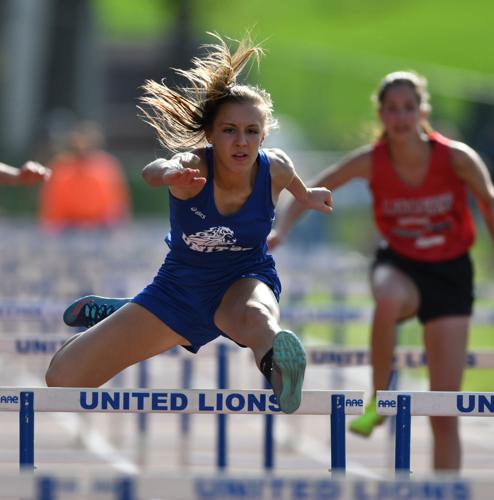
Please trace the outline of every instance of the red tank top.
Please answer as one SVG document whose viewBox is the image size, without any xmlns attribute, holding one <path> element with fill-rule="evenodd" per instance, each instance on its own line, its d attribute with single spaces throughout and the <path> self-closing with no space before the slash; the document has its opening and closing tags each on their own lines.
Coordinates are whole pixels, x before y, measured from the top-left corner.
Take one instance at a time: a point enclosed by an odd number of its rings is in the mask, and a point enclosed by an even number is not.
<svg viewBox="0 0 494 500">
<path fill-rule="evenodd" d="M 451 164 L 449 140 L 439 134 L 435 133 L 429 135 L 432 148 L 429 166 L 424 179 L 419 186 L 408 186 L 399 176 L 391 164 L 385 140 L 381 141 L 374 146 L 372 154 L 372 169 L 370 187 L 373 197 L 374 218 L 381 234 L 388 243 L 391 249 L 404 256 L 416 260 L 432 262 L 453 259 L 465 253 L 473 243 L 475 238 L 475 229 L 471 212 L 468 206 L 466 184 L 456 176 Z"/>
</svg>

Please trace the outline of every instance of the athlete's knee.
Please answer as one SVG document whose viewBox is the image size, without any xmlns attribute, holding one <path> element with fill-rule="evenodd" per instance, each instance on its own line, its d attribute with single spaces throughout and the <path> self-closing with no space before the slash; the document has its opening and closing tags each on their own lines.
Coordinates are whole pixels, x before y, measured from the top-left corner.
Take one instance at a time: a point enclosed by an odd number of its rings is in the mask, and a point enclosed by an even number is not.
<svg viewBox="0 0 494 500">
<path fill-rule="evenodd" d="M 75 341 L 82 334 L 80 333 L 70 337 L 60 348 L 54 355 L 51 360 L 48 368 L 45 374 L 45 381 L 48 387 L 55 387 L 72 386 L 69 379 L 74 370 L 64 361 L 64 351 L 68 345 Z"/>
<path fill-rule="evenodd" d="M 244 326 L 248 329 L 252 331 L 263 329 L 268 325 L 275 320 L 273 315 L 269 308 L 264 305 L 260 303 L 247 303 L 242 312 L 242 322 Z"/>
<path fill-rule="evenodd" d="M 76 380 L 74 377 L 75 374 L 73 369 L 59 357 L 55 355 L 50 364 L 45 374 L 45 382 L 48 387 L 73 387 L 78 385 Z"/>
<path fill-rule="evenodd" d="M 401 316 L 406 303 L 406 299 L 400 295 L 402 294 L 388 293 L 381 292 L 375 294 L 376 314 L 388 318 L 399 319 Z"/>
<path fill-rule="evenodd" d="M 63 383 L 64 379 L 62 373 L 58 368 L 58 364 L 52 361 L 45 374 L 45 382 L 48 387 L 62 387 L 67 385 Z"/>
</svg>

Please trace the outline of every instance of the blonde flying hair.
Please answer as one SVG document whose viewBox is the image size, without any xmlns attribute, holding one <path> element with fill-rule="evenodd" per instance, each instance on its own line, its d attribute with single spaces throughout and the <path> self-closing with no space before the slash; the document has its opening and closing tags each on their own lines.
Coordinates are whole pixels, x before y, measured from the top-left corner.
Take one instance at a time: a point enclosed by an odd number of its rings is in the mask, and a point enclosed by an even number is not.
<svg viewBox="0 0 494 500">
<path fill-rule="evenodd" d="M 408 85 L 415 93 L 418 104 L 421 111 L 428 115 L 431 111 L 430 96 L 427 87 L 427 79 L 413 71 L 397 71 L 388 74 L 382 79 L 375 93 L 373 94 L 372 99 L 378 110 L 382 107 L 387 93 L 390 88 L 400 85 Z M 434 130 L 426 118 L 422 118 L 421 125 L 424 131 L 429 134 Z M 386 137 L 386 132 L 382 131 L 380 135 L 381 140 Z"/>
<path fill-rule="evenodd" d="M 227 103 L 241 103 L 248 102 L 258 106 L 264 114 L 264 131 L 265 135 L 278 124 L 272 115 L 273 106 L 269 93 L 258 87 L 238 84 L 237 79 L 248 62 L 252 59 L 258 62 L 263 53 L 262 48 L 252 43 L 248 34 L 239 43 L 233 54 L 224 40 L 218 34 L 208 33 L 217 39 L 218 43 L 200 46 L 207 51 L 203 57 L 192 58 L 193 67 L 187 70 L 173 69 L 177 74 L 185 77 L 189 85 L 172 89 L 163 82 L 147 80 L 143 86 L 144 96 L 139 99 L 146 109 L 139 107 L 144 121 L 154 128 L 162 145 L 172 151 L 183 151 L 207 144 L 206 133 L 211 130 L 215 118 L 221 106 Z"/>
</svg>

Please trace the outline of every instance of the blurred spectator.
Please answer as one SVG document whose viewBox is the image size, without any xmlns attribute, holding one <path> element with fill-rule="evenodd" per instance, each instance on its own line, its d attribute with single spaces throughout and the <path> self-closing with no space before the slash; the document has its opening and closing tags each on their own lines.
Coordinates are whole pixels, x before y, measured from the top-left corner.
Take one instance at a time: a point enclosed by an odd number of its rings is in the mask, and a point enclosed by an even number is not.
<svg viewBox="0 0 494 500">
<path fill-rule="evenodd" d="M 66 228 L 94 228 L 109 227 L 128 219 L 130 211 L 130 198 L 127 183 L 121 167 L 115 158 L 102 150 L 103 135 L 99 126 L 91 122 L 79 122 L 69 130 L 66 137 L 65 150 L 54 158 L 51 163 L 52 175 L 41 191 L 39 213 L 41 225 L 48 230 L 62 230 Z"/>
<path fill-rule="evenodd" d="M 44 181 L 50 177 L 50 170 L 36 162 L 28 161 L 18 169 L 14 167 L 0 162 L 0 184 L 16 186 L 32 186 Z"/>
</svg>

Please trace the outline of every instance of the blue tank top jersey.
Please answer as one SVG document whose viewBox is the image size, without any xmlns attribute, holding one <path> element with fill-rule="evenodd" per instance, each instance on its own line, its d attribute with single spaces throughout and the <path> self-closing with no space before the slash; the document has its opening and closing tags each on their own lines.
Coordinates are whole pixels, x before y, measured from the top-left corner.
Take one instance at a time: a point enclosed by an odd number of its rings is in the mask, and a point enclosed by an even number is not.
<svg viewBox="0 0 494 500">
<path fill-rule="evenodd" d="M 266 240 L 274 219 L 274 209 L 271 192 L 271 181 L 269 161 L 264 151 L 259 152 L 257 174 L 252 192 L 245 204 L 237 213 L 229 216 L 220 215 L 215 205 L 213 183 L 213 151 L 209 147 L 206 151 L 208 170 L 208 179 L 201 192 L 192 199 L 180 200 L 170 195 L 170 212 L 171 230 L 165 239 L 170 249 L 153 282 L 131 300 L 154 314 L 176 332 L 191 342 L 191 347 L 186 347 L 193 352 L 220 335 L 226 335 L 215 326 L 214 315 L 226 291 L 237 281 L 244 278 L 256 279 L 265 283 L 279 301 L 281 286 L 272 256 L 268 253 Z"/>
<path fill-rule="evenodd" d="M 274 208 L 271 191 L 270 165 L 266 153 L 260 149 L 258 159 L 258 170 L 252 192 L 243 207 L 233 215 L 223 215 L 218 212 L 214 198 L 214 186 L 213 150 L 209 146 L 206 150 L 208 173 L 208 179 L 201 192 L 191 199 L 180 200 L 169 193 L 171 230 L 165 239 L 170 249 L 166 259 L 174 262 L 204 268 L 231 269 L 264 262 L 272 258 L 267 252 L 266 239 L 271 229 L 274 218 Z"/>
</svg>

